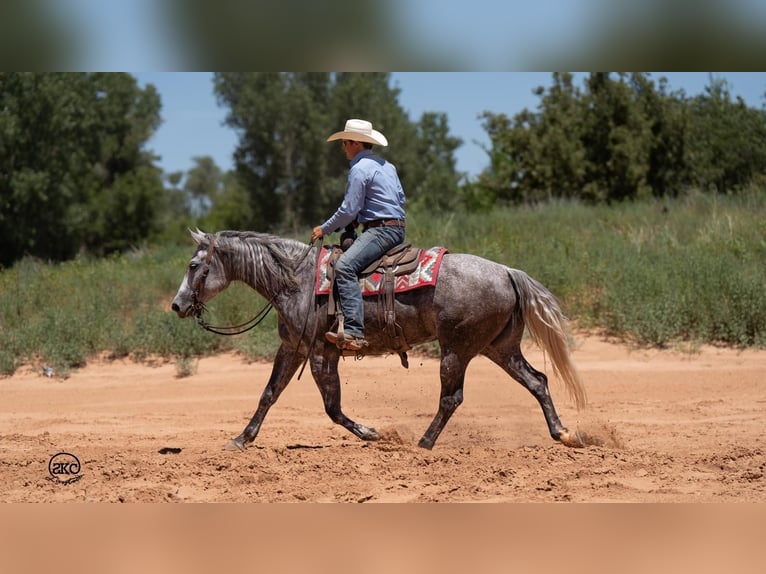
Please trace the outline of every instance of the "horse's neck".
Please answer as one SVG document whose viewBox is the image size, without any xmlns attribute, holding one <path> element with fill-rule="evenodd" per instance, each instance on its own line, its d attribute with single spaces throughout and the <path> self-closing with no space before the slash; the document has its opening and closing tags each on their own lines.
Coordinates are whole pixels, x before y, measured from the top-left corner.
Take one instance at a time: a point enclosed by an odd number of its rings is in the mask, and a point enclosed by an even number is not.
<svg viewBox="0 0 766 574">
<path fill-rule="evenodd" d="M 241 281 L 252 288 L 265 298 L 273 302 L 280 298 L 285 292 L 286 283 L 282 273 L 289 274 L 289 270 L 281 268 L 279 262 L 275 260 L 267 248 L 262 246 L 244 248 L 236 254 L 231 254 L 225 266 L 227 278 L 231 281 Z M 295 278 L 301 286 L 305 281 L 311 282 L 312 268 L 315 259 L 310 253 L 305 256 L 305 260 L 298 263 L 300 255 L 296 255 L 295 260 L 299 268 L 295 274 Z"/>
</svg>

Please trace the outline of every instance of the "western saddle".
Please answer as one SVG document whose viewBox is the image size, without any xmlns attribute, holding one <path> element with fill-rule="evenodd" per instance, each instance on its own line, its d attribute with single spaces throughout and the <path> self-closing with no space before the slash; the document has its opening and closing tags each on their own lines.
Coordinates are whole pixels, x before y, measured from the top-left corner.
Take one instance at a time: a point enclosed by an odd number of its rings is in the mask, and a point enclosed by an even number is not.
<svg viewBox="0 0 766 574">
<path fill-rule="evenodd" d="M 422 249 L 413 246 L 409 243 L 403 243 L 394 247 L 360 273 L 360 278 L 375 273 L 381 274 L 383 278 L 383 284 L 380 296 L 383 301 L 384 334 L 388 337 L 390 350 L 398 353 L 403 367 L 408 368 L 407 350 L 411 348 L 405 338 L 401 326 L 396 322 L 395 311 L 395 295 L 396 277 L 412 273 L 418 267 Z M 327 278 L 331 284 L 328 305 L 328 315 L 335 315 L 339 338 L 342 339 L 344 317 L 336 302 L 334 265 L 337 260 L 350 245 L 351 241 L 342 241 L 342 247 L 335 245 L 331 247 L 331 253 L 328 261 Z M 344 351 L 343 355 L 351 355 L 356 356 L 363 355 L 364 351 Z"/>
</svg>

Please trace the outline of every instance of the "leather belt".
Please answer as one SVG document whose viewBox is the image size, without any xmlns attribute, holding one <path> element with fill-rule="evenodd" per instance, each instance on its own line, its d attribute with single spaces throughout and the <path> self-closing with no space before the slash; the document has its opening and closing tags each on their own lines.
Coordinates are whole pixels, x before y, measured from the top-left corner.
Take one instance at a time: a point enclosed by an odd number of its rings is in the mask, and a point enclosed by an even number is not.
<svg viewBox="0 0 766 574">
<path fill-rule="evenodd" d="M 370 228 L 391 226 L 392 227 L 405 227 L 405 220 L 401 219 L 379 219 L 362 223 L 363 229 L 366 230 Z"/>
</svg>

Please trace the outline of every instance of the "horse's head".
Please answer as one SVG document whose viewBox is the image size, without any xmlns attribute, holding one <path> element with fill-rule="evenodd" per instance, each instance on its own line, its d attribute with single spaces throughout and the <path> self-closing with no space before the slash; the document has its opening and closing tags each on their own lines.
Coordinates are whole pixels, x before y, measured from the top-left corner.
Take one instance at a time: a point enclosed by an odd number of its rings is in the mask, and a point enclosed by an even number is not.
<svg viewBox="0 0 766 574">
<path fill-rule="evenodd" d="M 190 232 L 198 247 L 189 263 L 185 274 L 178 291 L 172 302 L 171 308 L 183 319 L 191 315 L 199 316 L 203 309 L 203 305 L 229 286 L 229 282 L 221 262 L 220 257 L 216 257 L 216 249 L 215 236 L 204 233 L 198 229 Z"/>
</svg>

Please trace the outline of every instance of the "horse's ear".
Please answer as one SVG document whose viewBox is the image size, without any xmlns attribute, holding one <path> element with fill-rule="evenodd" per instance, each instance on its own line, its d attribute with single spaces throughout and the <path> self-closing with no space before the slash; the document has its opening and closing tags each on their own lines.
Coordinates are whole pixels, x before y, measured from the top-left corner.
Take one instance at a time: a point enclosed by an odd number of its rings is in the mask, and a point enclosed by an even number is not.
<svg viewBox="0 0 766 574">
<path fill-rule="evenodd" d="M 209 242 L 207 235 L 198 228 L 197 227 L 196 231 L 189 229 L 189 231 L 192 237 L 198 245 L 210 243 Z"/>
</svg>

